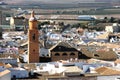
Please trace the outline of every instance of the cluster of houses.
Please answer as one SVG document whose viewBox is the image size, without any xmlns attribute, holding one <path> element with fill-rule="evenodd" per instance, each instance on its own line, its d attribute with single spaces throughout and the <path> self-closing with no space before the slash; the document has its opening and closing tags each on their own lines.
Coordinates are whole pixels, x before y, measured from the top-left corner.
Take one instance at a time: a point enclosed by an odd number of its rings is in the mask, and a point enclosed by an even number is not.
<svg viewBox="0 0 120 80">
<path fill-rule="evenodd" d="M 96 31 L 92 31 L 90 32 L 86 30 L 79 28 L 74 28 L 70 30 L 67 30 L 61 33 L 53 32 L 53 30 L 48 30 L 54 25 L 47 26 L 49 25 L 44 25 L 46 33 L 40 30 L 39 33 L 39 51 L 40 63 L 31 63 L 27 64 L 28 60 L 28 37 L 23 31 L 19 32 L 14 31 L 10 32 L 3 32 L 2 39 L 0 42 L 0 79 L 5 80 L 9 80 L 19 78 L 36 78 L 36 74 L 41 80 L 47 80 L 45 79 L 52 80 L 59 80 L 60 78 L 63 80 L 67 80 L 71 79 L 76 80 L 83 80 L 83 78 L 88 78 L 92 80 L 107 80 L 105 79 L 109 77 L 108 76 L 113 80 L 119 80 L 120 78 L 120 69 L 119 71 L 120 63 L 120 42 L 119 24 L 113 24 L 111 27 L 109 26 L 106 27 L 105 31 L 98 32 Z M 16 20 L 12 22 L 13 27 L 15 27 L 14 23 Z"/>
<path fill-rule="evenodd" d="M 45 78 L 50 80 L 52 80 L 50 79 L 56 80 L 60 78 L 64 79 L 68 79 L 73 78 L 76 80 L 79 79 L 84 76 L 87 78 L 88 77 L 92 79 L 94 76 L 94 80 L 105 80 L 108 76 L 112 78 L 114 80 L 114 79 L 119 80 L 120 71 L 119 69 L 120 65 L 119 54 L 120 49 L 119 42 L 119 33 L 111 33 L 113 34 L 106 32 L 93 32 L 83 31 L 83 30 L 79 28 L 70 31 L 66 31 L 60 34 L 51 32 L 48 32 L 44 35 L 40 35 L 39 42 L 40 40 L 40 58 L 47 57 L 48 61 L 49 62 L 39 63 L 34 63 L 28 64 L 26 63 L 28 59 L 27 52 L 27 37 L 24 33 L 24 32 L 8 32 L 3 33 L 3 40 L 1 40 L 1 45 L 0 52 L 1 50 L 0 59 L 1 64 L 0 67 L 1 79 L 3 79 L 7 78 L 8 80 L 16 78 L 30 78 L 31 75 L 35 75 L 35 73 L 42 75 L 40 76 L 41 80 L 44 80 L 42 76 L 49 76 Z M 115 42 L 110 40 L 114 38 Z M 22 59 L 24 63 L 20 63 Z M 79 34 L 81 31 L 83 35 Z M 117 41 L 116 39 L 117 36 Z"/>
</svg>

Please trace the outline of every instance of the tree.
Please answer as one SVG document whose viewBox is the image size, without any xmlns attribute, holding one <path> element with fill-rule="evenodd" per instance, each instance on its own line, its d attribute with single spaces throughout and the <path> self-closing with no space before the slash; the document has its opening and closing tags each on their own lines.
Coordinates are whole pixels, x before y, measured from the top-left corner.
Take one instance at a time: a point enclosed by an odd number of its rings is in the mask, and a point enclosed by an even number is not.
<svg viewBox="0 0 120 80">
<path fill-rule="evenodd" d="M 118 18 L 117 23 L 120 24 L 120 19 L 119 20 Z"/>
<path fill-rule="evenodd" d="M 115 18 L 113 17 L 111 17 L 109 21 L 109 22 L 114 23 Z"/>
<path fill-rule="evenodd" d="M 74 24 L 70 27 L 74 28 L 77 28 L 81 26 L 81 24 L 79 23 L 75 23 L 77 24 Z"/>
<path fill-rule="evenodd" d="M 58 25 L 60 26 L 64 26 L 64 22 L 59 22 Z"/>
</svg>

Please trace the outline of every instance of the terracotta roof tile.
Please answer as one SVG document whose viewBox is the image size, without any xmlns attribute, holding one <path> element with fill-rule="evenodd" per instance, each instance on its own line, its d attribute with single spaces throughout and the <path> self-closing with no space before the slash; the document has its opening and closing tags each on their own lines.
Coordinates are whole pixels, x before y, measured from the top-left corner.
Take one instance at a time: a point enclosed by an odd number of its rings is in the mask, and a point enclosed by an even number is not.
<svg viewBox="0 0 120 80">
<path fill-rule="evenodd" d="M 70 73 L 75 72 L 82 72 L 82 70 L 76 66 L 71 66 L 73 67 L 63 67 L 65 68 L 65 72 L 69 73 L 68 72 Z"/>
<path fill-rule="evenodd" d="M 96 69 L 95 70 L 95 71 L 102 75 L 119 75 L 120 74 L 120 70 L 114 69 L 107 67 L 101 67 Z"/>
<path fill-rule="evenodd" d="M 112 69 L 108 69 L 106 70 L 102 73 L 100 74 L 105 75 L 116 75 L 120 74 L 120 71 Z"/>
<path fill-rule="evenodd" d="M 102 67 L 95 69 L 96 72 L 101 73 L 108 69 L 107 67 Z"/>
<path fill-rule="evenodd" d="M 12 68 L 12 65 L 8 64 L 7 64 L 3 67 L 8 68 Z"/>
<path fill-rule="evenodd" d="M 0 61 L 0 66 L 4 66 L 5 64 L 1 62 Z"/>
<path fill-rule="evenodd" d="M 0 72 L 0 77 L 1 77 L 11 72 L 8 70 L 3 70 L 5 71 Z"/>
<path fill-rule="evenodd" d="M 53 49 L 57 46 L 63 46 L 69 48 L 76 48 L 70 44 L 70 43 L 62 41 L 59 42 L 55 45 L 50 48 L 51 51 Z"/>
<path fill-rule="evenodd" d="M 108 37 L 109 33 L 105 33 L 103 34 L 102 34 L 96 37 L 98 39 L 106 39 Z"/>
<path fill-rule="evenodd" d="M 115 64 L 120 63 L 120 59 L 116 59 L 114 63 L 117 63 Z"/>
</svg>

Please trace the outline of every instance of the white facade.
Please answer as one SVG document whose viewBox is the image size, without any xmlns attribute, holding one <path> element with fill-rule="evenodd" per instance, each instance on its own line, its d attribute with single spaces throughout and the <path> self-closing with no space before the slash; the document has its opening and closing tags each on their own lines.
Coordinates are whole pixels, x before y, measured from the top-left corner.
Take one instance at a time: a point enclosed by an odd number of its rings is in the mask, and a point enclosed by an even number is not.
<svg viewBox="0 0 120 80">
<path fill-rule="evenodd" d="M 113 26 L 106 26 L 105 29 L 106 32 L 113 32 Z"/>
<path fill-rule="evenodd" d="M 115 32 L 119 32 L 119 26 L 115 23 L 111 26 L 106 26 L 105 29 L 106 32 L 113 32 L 111 33 Z"/>
<path fill-rule="evenodd" d="M 118 75 L 114 75 L 112 76 L 99 76 L 98 75 L 97 80 L 120 80 L 120 76 Z"/>
<path fill-rule="evenodd" d="M 61 66 L 63 65 L 60 63 L 52 64 L 46 63 L 45 63 L 41 64 L 41 65 L 36 67 L 36 70 L 32 71 L 35 72 L 46 72 L 50 75 L 57 74 L 58 73 L 59 74 L 65 71 L 65 68 Z M 58 68 L 55 67 L 57 64 Z"/>
<path fill-rule="evenodd" d="M 12 68 L 8 70 L 12 71 L 11 72 L 11 75 L 12 79 L 14 75 L 16 78 L 24 78 L 29 77 L 29 75 L 28 71 L 22 68 Z"/>
</svg>

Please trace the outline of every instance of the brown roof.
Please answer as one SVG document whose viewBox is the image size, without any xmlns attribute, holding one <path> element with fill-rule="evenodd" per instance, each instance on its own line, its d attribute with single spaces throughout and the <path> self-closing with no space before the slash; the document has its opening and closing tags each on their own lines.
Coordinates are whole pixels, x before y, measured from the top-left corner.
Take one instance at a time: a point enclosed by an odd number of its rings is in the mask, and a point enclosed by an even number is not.
<svg viewBox="0 0 120 80">
<path fill-rule="evenodd" d="M 64 46 L 68 48 L 74 48 L 72 45 L 67 42 L 62 41 L 61 43 L 61 41 L 59 42 L 55 45 L 50 48 L 51 51 L 53 49 L 57 46 Z"/>
<path fill-rule="evenodd" d="M 3 70 L 5 71 L 0 72 L 0 77 L 1 77 L 11 72 L 8 70 Z"/>
<path fill-rule="evenodd" d="M 102 60 L 95 59 L 91 58 L 92 59 L 88 59 L 87 62 L 87 63 L 91 64 L 92 63 L 98 63 L 102 61 Z"/>
<path fill-rule="evenodd" d="M 7 64 L 3 67 L 8 68 L 12 68 L 12 65 L 8 64 Z"/>
<path fill-rule="evenodd" d="M 119 75 L 120 73 L 120 71 L 112 69 L 108 69 L 106 70 L 101 74 L 104 75 Z"/>
<path fill-rule="evenodd" d="M 120 46 L 117 42 L 117 44 L 113 43 L 105 43 L 97 42 L 93 41 L 95 42 L 89 42 L 88 45 L 94 45 L 103 47 L 110 48 L 120 48 Z"/>
<path fill-rule="evenodd" d="M 63 67 L 65 68 L 65 72 L 69 73 L 78 72 L 82 72 L 82 70 L 76 66 L 72 66 L 70 67 Z"/>
<path fill-rule="evenodd" d="M 116 59 L 114 63 L 117 63 L 115 64 L 120 63 L 120 59 Z"/>
<path fill-rule="evenodd" d="M 24 67 L 25 69 L 29 70 L 33 69 L 32 70 L 36 69 L 36 67 L 35 63 L 28 64 L 26 63 L 25 62 Z"/>
<path fill-rule="evenodd" d="M 106 49 L 106 51 L 102 50 L 98 51 L 95 49 L 95 46 L 93 47 L 90 46 L 88 47 L 81 48 L 81 52 L 87 56 L 88 57 L 97 59 L 108 60 L 113 60 L 117 59 L 117 54 L 111 49 L 110 48 L 108 52 Z M 97 56 L 96 57 L 96 55 L 97 55 Z"/>
<path fill-rule="evenodd" d="M 120 33 L 114 33 L 116 34 L 114 34 L 112 33 L 108 35 L 111 36 L 115 36 L 120 37 Z"/>
<path fill-rule="evenodd" d="M 102 67 L 95 69 L 96 72 L 101 73 L 108 69 L 107 67 Z"/>
<path fill-rule="evenodd" d="M 105 33 L 103 34 L 102 34 L 96 37 L 98 39 L 106 39 L 108 37 L 109 33 Z"/>
<path fill-rule="evenodd" d="M 114 69 L 107 67 L 102 67 L 95 69 L 95 71 L 102 75 L 120 75 L 120 70 Z"/>
<path fill-rule="evenodd" d="M 0 61 L 0 66 L 4 66 L 5 64 L 1 62 Z"/>
<path fill-rule="evenodd" d="M 4 54 L 0 54 L 0 58 L 7 58 L 8 60 L 8 57 L 14 58 L 14 59 L 18 58 L 18 55 L 13 53 L 14 54 L 6 53 Z"/>
</svg>

